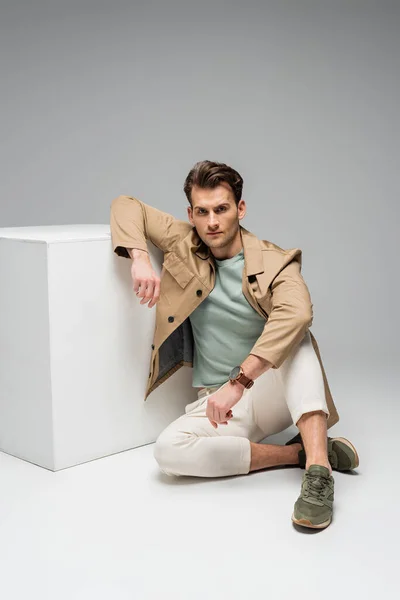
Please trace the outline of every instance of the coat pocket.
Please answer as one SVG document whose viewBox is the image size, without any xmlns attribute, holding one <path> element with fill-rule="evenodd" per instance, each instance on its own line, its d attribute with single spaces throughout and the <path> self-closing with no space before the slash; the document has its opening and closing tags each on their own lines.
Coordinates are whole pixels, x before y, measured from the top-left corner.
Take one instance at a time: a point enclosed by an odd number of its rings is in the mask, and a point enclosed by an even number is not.
<svg viewBox="0 0 400 600">
<path fill-rule="evenodd" d="M 163 262 L 163 266 L 166 271 L 175 279 L 183 290 L 193 278 L 195 276 L 184 263 L 174 252 L 170 252 Z"/>
</svg>

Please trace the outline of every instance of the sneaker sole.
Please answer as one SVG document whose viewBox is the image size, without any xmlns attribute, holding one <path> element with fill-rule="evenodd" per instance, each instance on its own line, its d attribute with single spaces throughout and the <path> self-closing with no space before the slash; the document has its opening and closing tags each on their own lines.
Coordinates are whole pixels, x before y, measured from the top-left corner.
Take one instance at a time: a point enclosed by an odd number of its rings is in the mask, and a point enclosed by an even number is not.
<svg viewBox="0 0 400 600">
<path fill-rule="evenodd" d="M 350 441 L 345 438 L 339 437 L 334 437 L 336 438 L 331 438 L 332 442 L 335 441 L 340 441 L 352 450 L 355 456 L 355 462 L 353 466 L 351 466 L 349 470 L 357 468 L 359 465 L 359 457 L 357 452 L 355 448 Z"/>
<path fill-rule="evenodd" d="M 321 529 L 326 528 L 331 522 L 331 518 L 330 518 L 326 521 L 322 523 L 317 525 L 312 523 L 308 520 L 304 518 L 300 519 L 296 519 L 294 516 L 294 512 L 292 515 L 292 521 L 298 525 L 310 528 Z"/>
</svg>

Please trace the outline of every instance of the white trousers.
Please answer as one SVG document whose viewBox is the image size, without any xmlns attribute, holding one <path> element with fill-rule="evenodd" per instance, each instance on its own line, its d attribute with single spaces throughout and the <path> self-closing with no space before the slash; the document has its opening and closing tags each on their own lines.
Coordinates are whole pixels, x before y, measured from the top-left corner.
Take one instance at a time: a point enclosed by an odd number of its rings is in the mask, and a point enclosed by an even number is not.
<svg viewBox="0 0 400 600">
<path fill-rule="evenodd" d="M 278 369 L 269 369 L 256 379 L 254 384 L 249 390 L 245 389 L 242 398 L 232 408 L 233 416 L 226 425 L 219 424 L 215 430 L 206 415 L 207 399 L 217 390 L 230 383 L 228 381 L 218 387 L 201 389 L 197 399 L 185 406 L 185 413 L 165 428 L 158 437 L 154 446 L 154 456 L 161 470 L 168 475 L 185 476 L 213 477 L 246 474 L 250 471 L 251 455 L 250 442 L 259 442 L 268 436 L 281 432 L 292 424 L 296 424 L 304 413 L 317 410 L 324 411 L 328 419 L 329 413 L 326 402 L 322 372 L 318 358 L 313 348 L 309 331 L 307 331 L 303 339 Z"/>
</svg>

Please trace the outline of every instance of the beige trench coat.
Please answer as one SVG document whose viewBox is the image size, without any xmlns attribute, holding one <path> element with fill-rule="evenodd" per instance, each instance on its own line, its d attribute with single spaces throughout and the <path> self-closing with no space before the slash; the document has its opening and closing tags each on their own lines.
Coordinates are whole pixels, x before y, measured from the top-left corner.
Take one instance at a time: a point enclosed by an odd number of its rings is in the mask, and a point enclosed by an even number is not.
<svg viewBox="0 0 400 600">
<path fill-rule="evenodd" d="M 195 228 L 188 222 L 180 220 L 131 196 L 120 195 L 111 202 L 110 222 L 113 250 L 117 255 L 130 258 L 126 248 L 135 248 L 147 251 L 147 239 L 164 252 L 164 260 L 161 273 L 161 285 L 160 298 L 156 305 L 156 323 L 153 340 L 149 376 L 145 396 L 145 401 L 149 394 L 182 366 L 193 366 L 193 336 L 189 316 L 213 289 L 215 280 L 215 263 L 207 245 L 200 239 Z M 277 369 L 303 338 L 313 321 L 313 306 L 307 286 L 301 274 L 302 250 L 295 248 L 286 250 L 266 240 L 261 240 L 240 225 L 244 257 L 242 291 L 248 302 L 266 321 L 263 331 L 250 352 L 269 361 Z M 338 422 L 339 418 L 329 387 L 316 339 L 310 331 L 311 340 L 322 370 L 327 404 L 329 411 L 328 428 Z"/>
</svg>

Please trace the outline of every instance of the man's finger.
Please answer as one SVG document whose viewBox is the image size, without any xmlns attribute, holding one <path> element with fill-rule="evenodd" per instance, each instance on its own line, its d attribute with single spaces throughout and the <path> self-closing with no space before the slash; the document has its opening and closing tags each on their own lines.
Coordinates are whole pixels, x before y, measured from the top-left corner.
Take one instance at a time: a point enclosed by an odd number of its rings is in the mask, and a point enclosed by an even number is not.
<svg viewBox="0 0 400 600">
<path fill-rule="evenodd" d="M 217 428 L 217 424 L 214 419 L 212 412 L 212 405 L 208 403 L 207 402 L 206 415 L 207 417 L 214 428 Z"/>
<path fill-rule="evenodd" d="M 146 291 L 146 283 L 144 282 L 140 282 L 138 285 L 137 289 L 136 294 L 139 298 L 142 298 L 144 295 Z"/>
<path fill-rule="evenodd" d="M 145 293 L 140 303 L 141 304 L 145 304 L 150 301 L 153 295 L 154 282 L 149 281 L 147 285 Z"/>
<path fill-rule="evenodd" d="M 218 422 L 220 422 L 220 423 L 226 420 L 227 416 L 227 412 L 226 409 L 220 409 L 218 412 Z"/>
<path fill-rule="evenodd" d="M 218 409 L 213 403 L 209 403 L 210 412 L 210 416 L 215 423 L 217 423 L 221 424 L 225 422 L 227 418 L 227 414 L 226 410 L 222 409 Z"/>
<path fill-rule="evenodd" d="M 153 297 L 151 301 L 148 306 L 151 308 L 154 306 L 159 299 L 160 293 L 160 282 L 161 281 L 157 280 L 154 286 Z"/>
<path fill-rule="evenodd" d="M 217 408 L 216 406 L 212 406 L 212 417 L 215 422 L 217 422 L 219 421 Z"/>
</svg>

